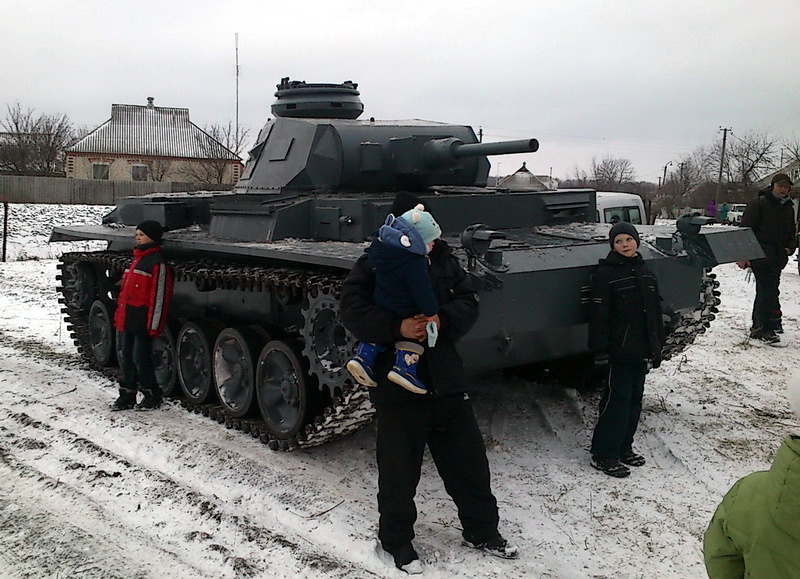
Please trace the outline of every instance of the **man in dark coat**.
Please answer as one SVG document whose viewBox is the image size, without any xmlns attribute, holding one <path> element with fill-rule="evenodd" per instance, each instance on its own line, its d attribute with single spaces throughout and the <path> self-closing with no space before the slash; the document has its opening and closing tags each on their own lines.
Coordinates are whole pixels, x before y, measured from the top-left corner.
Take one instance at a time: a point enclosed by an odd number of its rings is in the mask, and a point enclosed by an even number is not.
<svg viewBox="0 0 800 579">
<path fill-rule="evenodd" d="M 425 447 L 429 449 L 447 491 L 457 505 L 465 543 L 505 559 L 516 557 L 518 552 L 498 532 L 499 513 L 496 500 L 491 490 L 489 466 L 484 445 L 467 392 L 468 386 L 462 361 L 456 349 L 456 341 L 468 332 L 478 317 L 478 298 L 467 275 L 445 241 L 438 239 L 429 255 L 429 276 L 439 304 L 439 312 L 433 319 L 438 327 L 438 342 L 420 359 L 418 373 L 429 389 L 425 396 L 412 393 L 386 378 L 396 357 L 390 348 L 379 354 L 375 362 L 375 374 L 378 386 L 370 389 L 370 397 L 376 409 L 379 523 L 378 539 L 383 550 L 392 556 L 397 567 L 409 573 L 421 573 L 422 566 L 412 544 L 417 513 L 414 501 Z M 424 340 L 427 320 L 423 314 L 403 318 L 373 303 L 375 277 L 365 254 L 357 262 L 343 284 L 340 301 L 342 322 L 359 341 L 390 344 L 400 340 Z M 398 215 L 411 206 L 393 209 Z"/>
<path fill-rule="evenodd" d="M 789 196 L 793 183 L 786 174 L 779 173 L 772 178 L 770 187 L 760 192 L 758 198 L 748 203 L 743 214 L 739 226 L 752 228 L 766 257 L 745 262 L 737 262 L 741 268 L 750 267 L 756 280 L 756 295 L 753 307 L 750 337 L 772 344 L 780 342 L 778 334 L 783 332 L 779 296 L 779 289 L 781 272 L 788 262 L 788 258 L 797 248 L 796 228 L 794 217 L 793 203 Z"/>
<path fill-rule="evenodd" d="M 152 340 L 162 332 L 167 320 L 173 287 L 172 274 L 164 259 L 160 245 L 164 230 L 158 221 L 146 220 L 139 224 L 135 232 L 136 246 L 133 251 L 133 261 L 123 275 L 120 292 L 114 317 L 115 327 L 118 331 L 121 374 L 119 382 L 119 396 L 112 406 L 112 410 L 126 410 L 135 407 L 140 410 L 159 408 L 162 398 L 162 392 L 156 380 L 152 357 Z M 137 406 L 137 386 L 141 388 L 144 398 Z"/>
</svg>

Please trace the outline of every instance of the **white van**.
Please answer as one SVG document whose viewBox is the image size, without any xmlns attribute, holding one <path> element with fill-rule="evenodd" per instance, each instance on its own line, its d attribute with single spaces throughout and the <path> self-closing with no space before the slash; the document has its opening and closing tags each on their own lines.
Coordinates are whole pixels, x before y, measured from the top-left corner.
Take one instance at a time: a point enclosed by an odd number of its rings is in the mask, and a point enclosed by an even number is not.
<svg viewBox="0 0 800 579">
<path fill-rule="evenodd" d="M 738 225 L 740 221 L 746 207 L 746 204 L 732 203 L 734 204 L 729 204 L 729 210 L 727 220 L 730 224 Z"/>
<path fill-rule="evenodd" d="M 601 223 L 615 223 L 619 221 L 626 221 L 635 225 L 640 225 L 647 224 L 646 216 L 644 206 L 642 199 L 639 195 L 619 192 L 601 192 L 596 192 L 597 221 Z"/>
</svg>

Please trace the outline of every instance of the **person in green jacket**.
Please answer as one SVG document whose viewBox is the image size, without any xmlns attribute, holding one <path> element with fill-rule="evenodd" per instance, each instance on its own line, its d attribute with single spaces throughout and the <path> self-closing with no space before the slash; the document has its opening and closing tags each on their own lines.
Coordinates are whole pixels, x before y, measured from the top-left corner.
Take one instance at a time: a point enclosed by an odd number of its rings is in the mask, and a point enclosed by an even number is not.
<svg viewBox="0 0 800 579">
<path fill-rule="evenodd" d="M 706 568 L 710 579 L 742 578 L 746 577 L 775 579 L 800 577 L 800 436 L 790 435 L 784 439 L 769 470 L 752 473 L 738 481 L 726 495 L 716 511 L 704 537 L 704 555 Z M 800 372 L 789 380 L 788 394 L 796 415 L 800 418 Z"/>
</svg>

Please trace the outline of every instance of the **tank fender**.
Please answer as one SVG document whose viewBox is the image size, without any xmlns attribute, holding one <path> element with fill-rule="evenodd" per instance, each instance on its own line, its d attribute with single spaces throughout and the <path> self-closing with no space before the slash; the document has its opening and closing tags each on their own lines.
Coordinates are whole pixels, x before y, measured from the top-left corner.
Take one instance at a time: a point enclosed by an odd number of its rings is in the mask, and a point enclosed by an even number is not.
<svg viewBox="0 0 800 579">
<path fill-rule="evenodd" d="M 764 257 L 763 251 L 754 234 L 749 228 L 732 228 L 702 230 L 702 226 L 718 222 L 714 219 L 702 216 L 697 212 L 685 214 L 679 217 L 676 223 L 677 230 L 675 234 L 676 240 L 673 248 L 676 253 L 683 249 L 693 258 L 698 260 L 703 267 L 712 268 L 719 264 L 752 259 L 756 259 Z"/>
</svg>

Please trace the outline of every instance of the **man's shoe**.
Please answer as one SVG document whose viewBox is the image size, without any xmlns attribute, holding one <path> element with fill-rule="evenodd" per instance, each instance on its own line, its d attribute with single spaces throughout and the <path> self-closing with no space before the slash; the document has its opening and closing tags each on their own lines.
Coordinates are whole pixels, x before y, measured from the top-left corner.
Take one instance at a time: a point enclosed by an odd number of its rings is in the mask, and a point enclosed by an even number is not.
<svg viewBox="0 0 800 579">
<path fill-rule="evenodd" d="M 421 345 L 411 342 L 398 342 L 395 344 L 396 350 L 396 358 L 394 366 L 387 376 L 389 380 L 412 392 L 419 394 L 427 394 L 428 390 L 425 384 L 421 382 L 417 376 L 417 368 L 420 357 L 424 351 Z"/>
<path fill-rule="evenodd" d="M 629 453 L 624 453 L 620 459 L 620 462 L 626 465 L 637 467 L 645 466 L 646 462 L 645 457 L 632 451 L 628 452 Z"/>
<path fill-rule="evenodd" d="M 381 559 L 388 563 L 393 562 L 395 567 L 410 575 L 415 575 L 422 574 L 424 567 L 412 545 L 409 543 L 393 550 L 391 552 L 386 550 L 378 540 L 376 547 L 376 552 Z"/>
<path fill-rule="evenodd" d="M 147 410 L 156 409 L 160 407 L 162 403 L 162 399 L 161 396 L 157 396 L 146 394 L 141 402 L 135 406 L 136 410 Z"/>
<path fill-rule="evenodd" d="M 128 410 L 133 409 L 136 405 L 136 393 L 121 393 L 117 399 L 111 404 L 110 409 L 113 411 L 117 411 Z"/>
<path fill-rule="evenodd" d="M 624 478 L 630 475 L 630 469 L 621 463 L 618 459 L 606 458 L 592 457 L 591 466 L 596 469 L 599 470 L 608 475 L 617 478 Z"/>
<path fill-rule="evenodd" d="M 519 555 L 519 551 L 518 547 L 510 544 L 502 536 L 498 535 L 496 537 L 484 542 L 472 542 L 465 539 L 463 542 L 464 545 L 483 551 L 497 557 L 508 559 L 516 559 Z"/>
<path fill-rule="evenodd" d="M 770 330 L 762 330 L 760 335 L 756 338 L 768 344 L 776 344 L 780 342 L 780 338 L 774 331 Z"/>
</svg>

